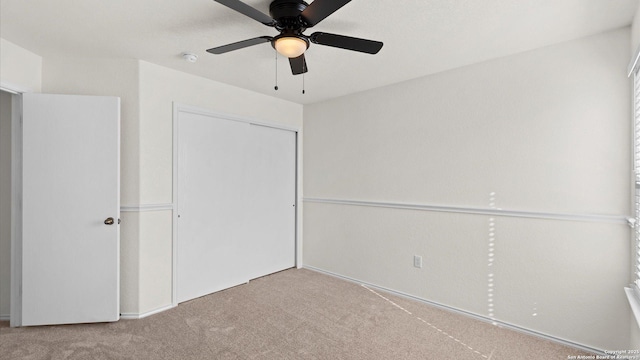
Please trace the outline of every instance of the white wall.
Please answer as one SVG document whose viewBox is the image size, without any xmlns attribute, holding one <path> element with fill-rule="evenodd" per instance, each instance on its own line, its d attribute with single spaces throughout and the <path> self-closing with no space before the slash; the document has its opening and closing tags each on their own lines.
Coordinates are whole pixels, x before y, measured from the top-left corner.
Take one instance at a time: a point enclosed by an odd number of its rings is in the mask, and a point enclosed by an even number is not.
<svg viewBox="0 0 640 360">
<path fill-rule="evenodd" d="M 194 106 L 214 111 L 257 120 L 263 122 L 286 125 L 302 129 L 302 105 L 285 101 L 148 63 L 140 61 L 140 206 L 144 209 L 147 205 L 168 204 L 172 203 L 172 182 L 173 102 Z M 170 210 L 163 211 L 139 211 L 137 219 L 141 231 L 139 235 L 140 253 L 140 312 L 145 313 L 171 304 L 171 263 L 172 239 L 171 226 L 172 214 Z"/>
<path fill-rule="evenodd" d="M 631 27 L 631 54 L 635 54 L 635 52 L 640 45 L 640 6 L 639 6 L 636 11 Z"/>
<path fill-rule="evenodd" d="M 632 321 L 631 328 L 631 342 L 630 349 L 636 349 L 640 350 L 640 328 L 637 323 Z"/>
<path fill-rule="evenodd" d="M 0 38 L 0 81 L 3 86 L 7 86 L 15 90 L 34 92 L 41 92 L 42 57 L 33 53 L 6 40 Z"/>
<path fill-rule="evenodd" d="M 458 69 L 305 107 L 304 198 L 337 199 L 542 212 L 626 216 L 630 215 L 630 87 L 625 72 L 629 57 L 630 32 L 628 28 Z M 602 349 L 628 349 L 630 312 L 622 288 L 629 282 L 629 229 L 625 224 L 538 219 L 352 206 L 304 201 L 304 264 L 364 281 L 587 346 Z M 422 270 L 412 267 L 414 253 L 425 257 Z"/>
<path fill-rule="evenodd" d="M 11 129 L 11 113 L 12 109 L 11 102 L 12 95 L 6 92 L 0 91 L 0 318 L 8 318 L 10 311 L 10 289 L 11 237 Z"/>
</svg>

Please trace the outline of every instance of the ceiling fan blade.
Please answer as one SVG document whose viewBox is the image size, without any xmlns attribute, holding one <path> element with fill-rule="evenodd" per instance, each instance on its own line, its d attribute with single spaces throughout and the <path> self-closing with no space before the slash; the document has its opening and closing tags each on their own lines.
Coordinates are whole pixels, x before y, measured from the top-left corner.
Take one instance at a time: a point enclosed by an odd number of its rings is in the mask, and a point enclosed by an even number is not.
<svg viewBox="0 0 640 360">
<path fill-rule="evenodd" d="M 221 54 L 232 51 L 255 45 L 271 41 L 273 37 L 267 36 L 263 36 L 261 37 L 253 38 L 221 46 L 213 48 L 206 50 L 208 52 L 214 54 Z"/>
<path fill-rule="evenodd" d="M 306 23 L 307 27 L 311 27 L 314 26 L 352 0 L 314 0 L 306 9 L 302 11 L 301 15 Z"/>
<path fill-rule="evenodd" d="M 293 75 L 296 75 L 306 73 L 308 70 L 304 54 L 301 55 L 295 58 L 289 58 L 289 60 L 291 68 Z"/>
<path fill-rule="evenodd" d="M 238 0 L 213 0 L 232 9 L 242 14 L 251 18 L 268 26 L 275 26 L 276 21 L 269 16 L 254 8 Z"/>
<path fill-rule="evenodd" d="M 320 32 L 315 32 L 308 38 L 312 43 L 323 45 L 356 51 L 372 54 L 378 53 L 383 46 L 382 42 L 333 34 Z"/>
</svg>

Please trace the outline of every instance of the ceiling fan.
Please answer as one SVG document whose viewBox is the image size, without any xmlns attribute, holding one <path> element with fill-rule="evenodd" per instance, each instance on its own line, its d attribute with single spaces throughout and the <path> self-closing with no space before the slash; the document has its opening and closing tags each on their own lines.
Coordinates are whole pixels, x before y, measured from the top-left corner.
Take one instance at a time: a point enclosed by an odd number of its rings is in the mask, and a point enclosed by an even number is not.
<svg viewBox="0 0 640 360">
<path fill-rule="evenodd" d="M 270 16 L 238 0 L 215 0 L 215 1 L 268 26 L 273 27 L 281 33 L 277 37 L 262 36 L 212 48 L 205 51 L 214 54 L 221 54 L 259 44 L 269 42 L 281 54 L 289 58 L 291 68 L 294 75 L 302 74 L 308 72 L 304 53 L 312 43 L 372 54 L 376 54 L 384 46 L 382 42 L 321 32 L 315 32 L 309 36 L 302 34 L 305 30 L 314 26 L 352 0 L 316 0 L 309 4 L 302 0 L 274 0 L 270 5 L 269 10 Z"/>
</svg>

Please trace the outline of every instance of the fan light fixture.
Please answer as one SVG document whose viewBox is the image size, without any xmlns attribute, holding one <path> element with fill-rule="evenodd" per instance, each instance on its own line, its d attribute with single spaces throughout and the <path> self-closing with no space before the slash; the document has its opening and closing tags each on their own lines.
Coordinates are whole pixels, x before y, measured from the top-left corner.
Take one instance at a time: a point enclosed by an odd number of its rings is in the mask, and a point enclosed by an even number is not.
<svg viewBox="0 0 640 360">
<path fill-rule="evenodd" d="M 294 58 L 298 57 L 304 53 L 308 47 L 308 42 L 301 38 L 292 36 L 285 36 L 275 39 L 274 47 L 280 54 L 289 58 Z"/>
</svg>

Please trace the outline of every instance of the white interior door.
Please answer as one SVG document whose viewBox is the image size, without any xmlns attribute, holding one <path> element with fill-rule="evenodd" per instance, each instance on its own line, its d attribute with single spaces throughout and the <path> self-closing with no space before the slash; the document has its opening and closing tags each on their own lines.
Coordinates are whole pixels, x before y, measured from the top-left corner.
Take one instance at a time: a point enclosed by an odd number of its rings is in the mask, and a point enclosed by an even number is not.
<svg viewBox="0 0 640 360">
<path fill-rule="evenodd" d="M 35 325 L 115 321 L 119 318 L 119 149 L 120 99 L 113 97 L 81 96 L 38 94 L 23 94 L 22 168 L 21 315 L 21 326 Z"/>
<path fill-rule="evenodd" d="M 295 266 L 296 133 L 292 131 L 271 128 L 222 118 L 209 114 L 178 111 L 176 130 L 177 148 L 177 228 L 176 301 L 181 302 L 247 282 L 251 279 Z"/>
</svg>

